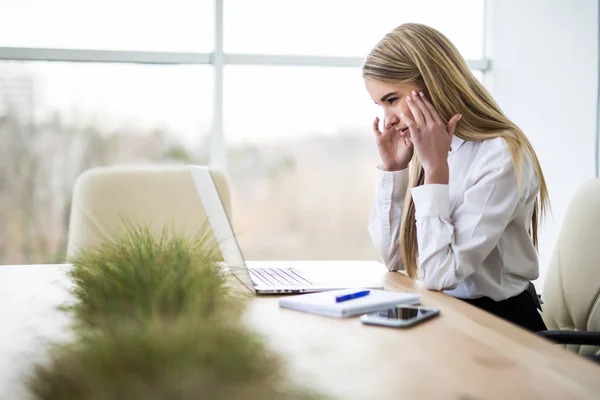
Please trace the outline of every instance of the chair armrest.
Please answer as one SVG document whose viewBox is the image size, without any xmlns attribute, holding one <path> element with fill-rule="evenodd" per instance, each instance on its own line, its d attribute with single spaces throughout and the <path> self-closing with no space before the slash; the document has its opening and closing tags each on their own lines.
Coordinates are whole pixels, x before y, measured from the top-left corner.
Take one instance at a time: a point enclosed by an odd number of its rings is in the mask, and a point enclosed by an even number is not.
<svg viewBox="0 0 600 400">
<path fill-rule="evenodd" d="M 543 331 L 537 332 L 537 334 L 559 344 L 589 345 L 600 346 L 600 332 L 574 331 L 552 330 Z"/>
</svg>

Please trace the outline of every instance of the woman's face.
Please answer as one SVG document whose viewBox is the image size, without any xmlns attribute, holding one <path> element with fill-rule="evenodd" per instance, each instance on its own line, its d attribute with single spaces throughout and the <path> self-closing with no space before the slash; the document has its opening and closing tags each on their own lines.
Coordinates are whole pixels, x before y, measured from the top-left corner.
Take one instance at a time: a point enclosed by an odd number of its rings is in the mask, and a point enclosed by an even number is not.
<svg viewBox="0 0 600 400">
<path fill-rule="evenodd" d="M 420 91 L 423 89 L 418 86 L 409 84 L 396 84 L 388 83 L 371 79 L 365 79 L 366 88 L 374 102 L 383 108 L 384 120 L 384 127 L 388 129 L 393 128 L 397 130 L 401 130 L 406 127 L 399 115 L 403 113 L 413 120 L 413 116 L 407 104 L 407 98 L 413 90 Z"/>
</svg>

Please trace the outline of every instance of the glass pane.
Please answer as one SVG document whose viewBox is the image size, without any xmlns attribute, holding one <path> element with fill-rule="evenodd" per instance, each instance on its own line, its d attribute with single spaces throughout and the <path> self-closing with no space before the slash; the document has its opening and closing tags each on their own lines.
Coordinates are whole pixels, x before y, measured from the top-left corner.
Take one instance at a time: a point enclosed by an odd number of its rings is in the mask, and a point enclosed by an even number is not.
<svg viewBox="0 0 600 400">
<path fill-rule="evenodd" d="M 334 0 L 290 0 L 286 1 L 270 0 L 225 0 L 224 5 L 224 47 L 227 52 L 240 53 L 293 54 L 340 56 L 365 56 L 386 33 L 404 22 L 416 22 L 428 24 L 448 36 L 467 59 L 478 59 L 483 57 L 484 0 L 384 0 L 358 1 Z"/>
<path fill-rule="evenodd" d="M 114 50 L 211 52 L 213 48 L 214 36 L 214 0 L 173 0 L 169 1 L 119 0 L 0 0 L 0 46 Z"/>
<path fill-rule="evenodd" d="M 144 163 L 157 161 L 206 163 L 212 110 L 213 75 L 210 66 L 154 66 L 140 65 L 1 62 L 0 67 L 0 206 L 0 264 L 54 262 L 64 255 L 70 199 L 74 180 L 82 171 L 92 166 L 125 163 Z"/>
<path fill-rule="evenodd" d="M 367 259 L 376 257 L 367 232 L 368 213 L 373 196 L 375 167 L 378 162 L 378 156 L 370 128 L 371 122 L 379 111 L 367 95 L 359 69 L 231 66 L 225 69 L 224 106 L 225 132 L 234 203 L 234 223 L 243 250 L 247 259 Z"/>
</svg>

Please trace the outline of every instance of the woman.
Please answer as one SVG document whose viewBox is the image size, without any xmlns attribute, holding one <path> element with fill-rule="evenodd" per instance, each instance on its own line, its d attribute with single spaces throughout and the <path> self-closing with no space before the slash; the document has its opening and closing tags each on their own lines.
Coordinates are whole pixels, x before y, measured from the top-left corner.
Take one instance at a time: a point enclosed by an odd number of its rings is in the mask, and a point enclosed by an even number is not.
<svg viewBox="0 0 600 400">
<path fill-rule="evenodd" d="M 536 308 L 537 297 L 530 282 L 538 277 L 537 232 L 539 218 L 547 207 L 548 197 L 544 176 L 533 148 L 522 131 L 504 115 L 490 95 L 474 76 L 453 44 L 435 29 L 419 24 L 404 24 L 387 34 L 368 55 L 363 67 L 366 88 L 373 100 L 384 109 L 384 121 L 380 131 L 378 117 L 374 122 L 373 127 L 382 162 L 377 169 L 377 192 L 371 215 L 369 233 L 389 270 L 405 269 L 408 275 L 420 279 L 428 289 L 443 291 L 535 332 L 546 328 Z"/>
</svg>

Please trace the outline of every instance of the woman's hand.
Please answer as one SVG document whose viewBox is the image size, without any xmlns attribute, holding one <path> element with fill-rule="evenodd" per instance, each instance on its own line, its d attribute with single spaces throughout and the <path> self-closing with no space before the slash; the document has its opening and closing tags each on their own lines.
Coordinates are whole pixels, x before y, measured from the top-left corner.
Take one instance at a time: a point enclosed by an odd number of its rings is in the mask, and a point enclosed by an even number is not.
<svg viewBox="0 0 600 400">
<path fill-rule="evenodd" d="M 397 131 L 394 126 L 386 128 L 384 123 L 384 132 L 382 133 L 379 128 L 379 119 L 377 116 L 373 123 L 373 127 L 379 152 L 381 156 L 384 170 L 391 171 L 401 170 L 407 168 L 413 154 L 413 145 L 407 134 L 408 130 L 403 132 Z"/>
<path fill-rule="evenodd" d="M 462 116 L 458 113 L 452 117 L 446 126 L 436 111 L 430 103 L 425 97 L 423 92 L 419 92 L 413 91 L 411 95 L 407 97 L 407 103 L 412 113 L 414 120 L 402 113 L 401 118 L 409 128 L 412 140 L 416 152 L 420 160 L 425 172 L 425 183 L 436 183 L 447 184 L 449 180 L 449 173 L 447 160 L 454 131 L 458 122 Z"/>
</svg>

